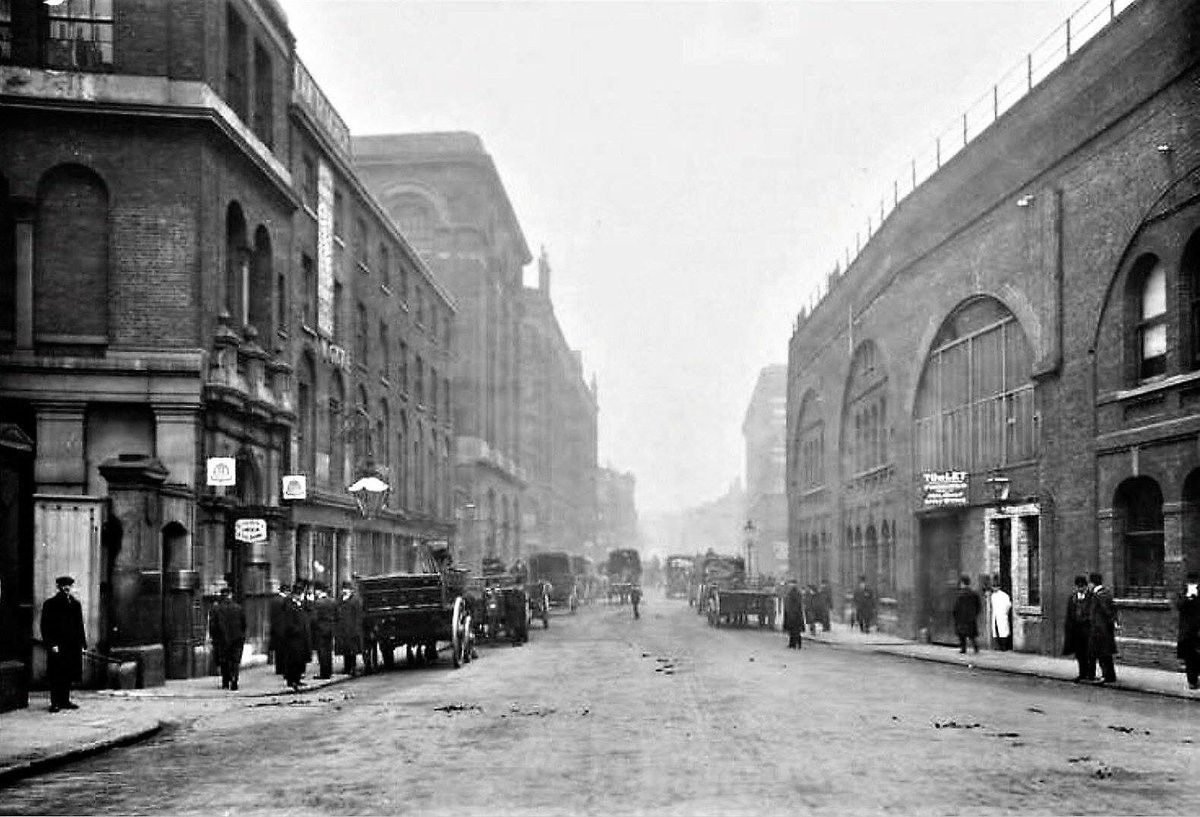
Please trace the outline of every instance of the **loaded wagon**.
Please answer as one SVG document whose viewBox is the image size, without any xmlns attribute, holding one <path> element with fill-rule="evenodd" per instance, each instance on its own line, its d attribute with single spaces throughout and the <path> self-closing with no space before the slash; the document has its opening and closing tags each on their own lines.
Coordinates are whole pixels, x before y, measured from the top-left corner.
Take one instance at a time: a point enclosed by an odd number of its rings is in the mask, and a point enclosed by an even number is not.
<svg viewBox="0 0 1200 817">
<path fill-rule="evenodd" d="M 485 562 L 484 575 L 473 577 L 468 586 L 467 596 L 469 601 L 475 636 L 478 640 L 495 641 L 507 637 L 514 645 L 527 642 L 531 614 L 529 598 L 521 577 L 507 572 L 489 571 Z"/>
<path fill-rule="evenodd" d="M 629 601 L 633 586 L 640 585 L 642 571 L 639 550 L 626 548 L 609 551 L 606 571 L 609 581 L 607 595 L 610 604 L 615 597 L 621 605 Z"/>
<path fill-rule="evenodd" d="M 356 580 L 358 596 L 362 600 L 364 643 L 379 648 L 385 668 L 393 665 L 395 648 L 405 646 L 408 663 L 436 661 L 438 643 L 448 643 L 453 666 L 457 668 L 472 658 L 472 627 L 468 603 L 464 595 L 467 577 L 465 572 L 447 567 L 435 567 L 431 558 L 426 558 L 426 571 L 361 577 Z"/>
<path fill-rule="evenodd" d="M 665 563 L 666 585 L 666 598 L 683 598 L 688 596 L 694 564 L 694 558 L 689 555 L 676 555 L 668 555 Z"/>
</svg>

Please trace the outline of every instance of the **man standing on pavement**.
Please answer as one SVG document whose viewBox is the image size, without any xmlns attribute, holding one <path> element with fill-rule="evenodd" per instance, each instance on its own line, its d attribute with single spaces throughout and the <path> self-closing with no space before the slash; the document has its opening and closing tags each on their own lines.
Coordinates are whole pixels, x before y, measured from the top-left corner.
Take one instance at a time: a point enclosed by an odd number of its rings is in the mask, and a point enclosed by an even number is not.
<svg viewBox="0 0 1200 817">
<path fill-rule="evenodd" d="M 337 617 L 337 603 L 329 596 L 325 584 L 317 584 L 315 588 L 315 597 L 312 607 L 312 631 L 313 641 L 317 654 L 319 666 L 319 678 L 324 680 L 332 677 L 333 640 Z"/>
<path fill-rule="evenodd" d="M 274 663 L 275 674 L 283 675 L 283 663 L 279 635 L 282 630 L 283 617 L 286 612 L 286 606 L 289 602 L 289 588 L 285 585 L 281 584 L 276 594 L 269 603 L 268 616 L 269 625 L 268 640 L 268 651 L 270 660 Z"/>
<path fill-rule="evenodd" d="M 1177 657 L 1184 661 L 1188 687 L 1192 690 L 1200 689 L 1200 572 L 1190 571 L 1186 577 L 1186 582 L 1177 599 L 1176 604 L 1179 614 L 1179 624 L 1177 646 Z"/>
<path fill-rule="evenodd" d="M 212 641 L 214 654 L 221 676 L 222 689 L 238 690 L 239 673 L 247 626 L 246 617 L 241 605 L 234 601 L 229 586 L 223 586 L 220 591 L 219 599 L 210 611 L 209 620 L 209 631 Z"/>
<path fill-rule="evenodd" d="M 830 618 L 833 604 L 832 594 L 832 590 L 827 580 L 822 579 L 818 589 L 819 601 L 819 619 L 823 632 L 829 632 L 831 624 Z"/>
<path fill-rule="evenodd" d="M 869 632 L 875 618 L 875 598 L 873 590 L 867 584 L 865 576 L 860 576 L 858 586 L 853 595 L 853 604 L 856 618 L 860 631 L 864 633 Z"/>
<path fill-rule="evenodd" d="M 284 682 L 295 691 L 299 689 L 304 672 L 311 655 L 311 639 L 309 618 L 302 604 L 303 585 L 296 584 L 281 617 L 281 625 L 279 647 L 284 667 Z"/>
<path fill-rule="evenodd" d="M 1063 655 L 1074 654 L 1078 667 L 1078 675 L 1074 681 L 1081 682 L 1094 680 L 1095 662 L 1090 655 L 1088 643 L 1090 638 L 1090 629 L 1088 587 L 1087 577 L 1078 574 L 1074 580 L 1075 588 L 1068 599 L 1066 617 Z"/>
<path fill-rule="evenodd" d="M 639 609 L 639 605 L 642 595 L 640 585 L 635 583 L 631 586 L 630 595 L 634 617 L 636 619 L 640 618 Z"/>
<path fill-rule="evenodd" d="M 788 635 L 788 648 L 800 649 L 802 645 L 802 635 L 805 624 L 801 595 L 795 579 L 789 580 L 789 586 L 783 601 L 783 626 Z"/>
<path fill-rule="evenodd" d="M 998 650 L 1003 651 L 1012 650 L 1012 638 L 1011 619 L 1012 603 L 1011 598 L 997 578 L 993 585 L 990 600 L 991 634 Z"/>
<path fill-rule="evenodd" d="M 342 593 L 337 610 L 336 635 L 338 652 L 343 656 L 345 675 L 355 675 L 357 654 L 362 651 L 362 623 L 363 615 L 362 604 L 351 582 L 343 582 Z"/>
<path fill-rule="evenodd" d="M 1115 683 L 1116 677 L 1113 657 L 1116 653 L 1115 632 L 1117 625 L 1117 613 L 1113 594 L 1104 584 L 1100 573 L 1094 572 L 1089 575 L 1089 619 L 1090 623 L 1089 650 L 1090 655 L 1100 666 L 1102 677 L 1095 683 L 1104 684 Z"/>
<path fill-rule="evenodd" d="M 50 712 L 78 709 L 78 705 L 70 701 L 70 686 L 82 678 L 82 652 L 86 646 L 86 641 L 81 604 L 72 595 L 74 580 L 71 576 L 61 576 L 56 579 L 57 594 L 44 602 L 41 613 L 40 627 L 42 638 L 47 654 L 47 673 L 50 690 Z"/>
<path fill-rule="evenodd" d="M 977 620 L 981 607 L 981 600 L 978 594 L 971 588 L 971 578 L 965 574 L 961 578 L 953 613 L 956 631 L 959 641 L 960 653 L 965 654 L 968 638 L 975 653 L 978 653 L 978 627 Z"/>
</svg>

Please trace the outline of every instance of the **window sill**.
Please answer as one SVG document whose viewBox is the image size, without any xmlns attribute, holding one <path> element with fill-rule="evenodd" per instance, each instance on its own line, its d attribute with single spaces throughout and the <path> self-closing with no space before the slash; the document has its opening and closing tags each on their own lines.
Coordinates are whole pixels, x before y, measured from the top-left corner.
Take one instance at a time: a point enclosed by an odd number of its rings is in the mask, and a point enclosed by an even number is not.
<svg viewBox="0 0 1200 817">
<path fill-rule="evenodd" d="M 1154 394 L 1182 385 L 1200 381 L 1200 370 L 1175 375 L 1163 376 L 1147 381 L 1133 388 L 1105 393 L 1097 397 L 1096 404 L 1099 406 Z"/>
</svg>

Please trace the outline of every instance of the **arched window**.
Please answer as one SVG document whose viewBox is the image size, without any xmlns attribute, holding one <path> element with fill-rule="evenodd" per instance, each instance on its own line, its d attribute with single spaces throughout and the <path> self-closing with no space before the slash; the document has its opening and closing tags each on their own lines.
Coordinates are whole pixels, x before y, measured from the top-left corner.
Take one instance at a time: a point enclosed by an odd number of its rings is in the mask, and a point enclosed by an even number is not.
<svg viewBox="0 0 1200 817">
<path fill-rule="evenodd" d="M 382 285 L 390 289 L 391 285 L 391 278 L 390 255 L 387 246 L 381 243 L 379 250 L 380 281 Z"/>
<path fill-rule="evenodd" d="M 336 491 L 347 481 L 345 470 L 346 407 L 345 388 L 340 373 L 335 372 L 331 378 L 329 398 L 327 408 L 329 444 L 329 463 L 330 481 Z"/>
<path fill-rule="evenodd" d="M 392 470 L 393 484 L 397 493 L 397 499 L 401 508 L 409 509 L 409 494 L 407 484 L 409 467 L 407 463 L 407 430 L 408 422 L 406 412 L 401 412 L 398 420 L 397 441 L 395 460 Z"/>
<path fill-rule="evenodd" d="M 1148 477 L 1137 477 L 1125 481 L 1118 487 L 1114 501 L 1114 509 L 1121 528 L 1123 569 L 1125 592 L 1131 595 L 1145 595 L 1153 588 L 1161 588 L 1164 582 L 1164 521 L 1162 492 L 1157 483 Z"/>
<path fill-rule="evenodd" d="M 1038 415 L 1032 373 L 1032 355 L 1024 332 L 1008 308 L 991 297 L 978 297 L 961 305 L 942 325 L 926 361 L 917 392 L 913 421 L 918 471 L 959 470 L 978 471 L 1036 458 L 1040 448 L 1037 430 Z"/>
<path fill-rule="evenodd" d="M 356 350 L 357 362 L 364 367 L 369 367 L 368 342 L 368 327 L 367 310 L 365 304 L 359 302 L 357 306 L 356 341 Z"/>
<path fill-rule="evenodd" d="M 41 178 L 38 188 L 34 245 L 34 337 L 44 342 L 106 342 L 108 333 L 109 209 L 107 187 L 93 171 L 79 165 L 61 165 L 50 170 Z"/>
<path fill-rule="evenodd" d="M 297 373 L 297 412 L 296 441 L 300 468 L 311 476 L 314 472 L 316 433 L 315 395 L 314 391 L 315 367 L 311 355 L 306 354 L 302 357 Z"/>
<path fill-rule="evenodd" d="M 867 577 L 868 587 L 878 587 L 879 581 L 879 546 L 876 528 L 872 525 L 867 526 L 865 533 L 864 564 L 862 574 Z"/>
<path fill-rule="evenodd" d="M 390 368 L 391 356 L 389 330 L 386 323 L 380 322 L 379 337 L 381 361 L 380 377 L 387 378 L 390 376 Z"/>
<path fill-rule="evenodd" d="M 251 258 L 248 243 L 246 222 L 241 206 L 236 202 L 231 202 L 227 209 L 226 218 L 226 267 L 224 301 L 224 307 L 233 320 L 236 326 L 241 326 L 249 322 L 247 307 Z"/>
<path fill-rule="evenodd" d="M 425 505 L 424 481 L 425 477 L 425 461 L 423 441 L 424 435 L 424 427 L 422 422 L 418 421 L 412 440 L 412 460 L 411 465 L 413 472 L 413 506 L 418 511 L 424 511 Z"/>
<path fill-rule="evenodd" d="M 247 305 L 247 323 L 253 325 L 260 333 L 260 341 L 270 348 L 266 335 L 271 329 L 271 293 L 273 282 L 273 267 L 272 244 L 269 232 L 265 226 L 259 226 L 255 233 L 252 273 L 248 282 Z"/>
<path fill-rule="evenodd" d="M 842 468 L 845 477 L 850 478 L 859 473 L 875 468 L 888 462 L 889 452 L 881 430 L 880 403 L 887 388 L 886 372 L 879 362 L 878 350 L 871 340 L 859 344 L 853 356 L 845 388 L 842 416 L 844 420 Z M 853 420 L 853 434 L 850 433 L 851 416 Z"/>
<path fill-rule="evenodd" d="M 1146 256 L 1135 265 L 1135 274 L 1141 281 L 1139 297 L 1138 343 L 1139 357 L 1139 379 L 1146 379 L 1164 374 L 1166 370 L 1168 339 L 1167 334 L 1167 286 L 1165 266 L 1154 256 Z"/>
<path fill-rule="evenodd" d="M 1188 241 L 1181 261 L 1181 279 L 1187 282 L 1190 295 L 1189 318 L 1191 349 L 1190 370 L 1200 369 L 1200 230 L 1196 230 Z"/>
</svg>

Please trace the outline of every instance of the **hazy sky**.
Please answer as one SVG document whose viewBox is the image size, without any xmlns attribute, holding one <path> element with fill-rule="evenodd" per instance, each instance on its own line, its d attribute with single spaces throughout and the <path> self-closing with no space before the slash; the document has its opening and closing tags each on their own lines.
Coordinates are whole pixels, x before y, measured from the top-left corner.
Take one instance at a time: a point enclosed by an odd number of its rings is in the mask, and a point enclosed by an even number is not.
<svg viewBox="0 0 1200 817">
<path fill-rule="evenodd" d="M 421 3 L 398 0 L 282 0 L 302 58 L 355 134 L 461 129 L 478 134 L 494 159 L 531 249 L 545 245 L 552 263 L 554 304 L 566 336 L 600 384 L 600 461 L 636 473 L 641 511 L 672 510 L 712 499 L 744 471 L 741 421 L 760 367 L 785 361 L 793 319 L 818 279 L 831 269 L 913 156 L 929 149 L 936 135 L 1059 25 L 1081 1 L 973 2 L 806 2 L 740 3 L 560 2 Z"/>
</svg>

